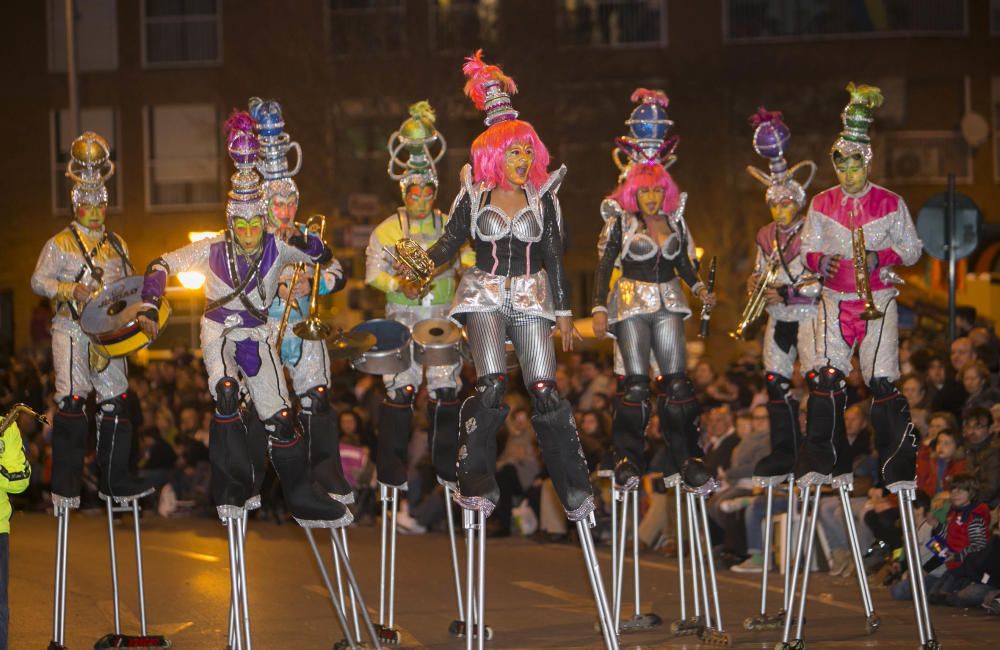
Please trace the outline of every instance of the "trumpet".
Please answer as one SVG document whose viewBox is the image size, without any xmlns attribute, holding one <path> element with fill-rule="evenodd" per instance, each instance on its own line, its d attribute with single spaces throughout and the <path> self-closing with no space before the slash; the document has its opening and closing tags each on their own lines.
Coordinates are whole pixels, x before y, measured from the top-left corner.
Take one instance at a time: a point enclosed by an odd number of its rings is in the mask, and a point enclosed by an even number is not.
<svg viewBox="0 0 1000 650">
<path fill-rule="evenodd" d="M 49 424 L 48 418 L 44 415 L 38 413 L 24 403 L 16 403 L 7 413 L 0 422 L 0 435 L 2 435 L 7 429 L 17 418 L 21 412 L 27 413 L 43 424 Z"/>
<path fill-rule="evenodd" d="M 383 249 L 402 269 L 403 274 L 406 279 L 416 285 L 419 297 L 422 298 L 429 293 L 435 273 L 435 265 L 422 247 L 410 238 L 403 238 L 396 243 L 394 252 L 385 245 Z"/>
<path fill-rule="evenodd" d="M 294 270 L 288 286 L 288 292 L 286 295 L 286 303 L 280 320 L 276 342 L 276 346 L 280 353 L 280 350 L 287 327 L 291 311 L 294 307 L 295 311 L 300 311 L 297 302 L 292 296 L 292 292 L 304 267 L 304 263 L 300 262 L 294 265 Z"/>
<path fill-rule="evenodd" d="M 779 261 L 775 259 L 769 262 L 764 272 L 760 276 L 752 291 L 735 330 L 730 332 L 729 336 L 734 339 L 746 340 L 746 336 L 749 330 L 764 312 L 766 305 L 766 292 L 777 278 Z"/>
<path fill-rule="evenodd" d="M 315 264 L 312 288 L 310 296 L 309 311 L 307 317 L 293 326 L 293 333 L 300 338 L 307 340 L 324 340 L 332 333 L 332 326 L 322 321 L 319 317 L 317 311 L 317 301 L 321 269 L 319 264 Z M 318 229 L 318 237 L 322 240 L 325 234 L 326 218 L 324 214 L 310 216 L 305 225 L 307 231 Z M 286 313 L 289 308 L 286 303 Z"/>
<path fill-rule="evenodd" d="M 864 301 L 864 309 L 860 315 L 861 319 L 866 321 L 880 319 L 885 315 L 876 307 L 870 285 L 865 236 L 862 226 L 851 229 L 852 240 L 853 262 L 857 294 L 859 298 Z"/>
</svg>

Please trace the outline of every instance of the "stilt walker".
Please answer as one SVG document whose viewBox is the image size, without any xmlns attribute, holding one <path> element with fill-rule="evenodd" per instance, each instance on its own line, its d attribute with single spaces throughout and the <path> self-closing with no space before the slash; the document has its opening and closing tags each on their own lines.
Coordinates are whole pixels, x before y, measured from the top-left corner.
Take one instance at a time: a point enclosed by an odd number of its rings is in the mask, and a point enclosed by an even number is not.
<svg viewBox="0 0 1000 650">
<path fill-rule="evenodd" d="M 605 224 L 598 243 L 600 260 L 596 278 L 593 314 L 595 334 L 600 338 L 609 332 L 616 338 L 623 365 L 623 395 L 616 406 L 614 422 L 615 484 L 633 492 L 636 512 L 645 427 L 651 409 L 649 372 L 651 352 L 661 374 L 657 375 L 661 432 L 669 447 L 664 485 L 677 491 L 675 500 L 679 554 L 683 565 L 684 515 L 682 500 L 691 508 L 704 506 L 704 499 L 718 484 L 700 464 L 698 409 L 692 384 L 686 373 L 685 319 L 692 315 L 680 283 L 682 278 L 704 304 L 713 305 L 716 298 L 697 275 L 693 243 L 684 218 L 687 194 L 680 192 L 666 168 L 673 163 L 677 137 L 665 137 L 672 122 L 667 115 L 668 99 L 664 93 L 640 88 L 631 97 L 638 105 L 627 122 L 631 134 L 619 139 L 614 158 L 625 177 L 617 189 L 601 206 Z M 674 634 L 700 633 L 707 642 L 726 642 L 719 615 L 709 611 L 709 582 L 704 558 L 694 552 L 699 548 L 710 555 L 711 544 L 704 520 L 691 509 L 687 514 L 695 617 L 688 617 L 683 567 L 680 572 L 681 617 L 670 626 Z M 618 532 L 614 607 L 616 614 L 620 611 L 626 521 Z M 636 615 L 621 626 L 647 627 L 650 620 L 638 607 L 638 563 L 635 558 Z M 608 292 L 614 266 L 621 267 L 621 276 Z M 710 556 L 707 563 L 715 576 Z M 711 595 L 717 594 L 712 579 Z"/>
<path fill-rule="evenodd" d="M 445 153 L 446 142 L 435 126 L 435 113 L 429 103 L 423 100 L 409 107 L 410 115 L 388 141 L 389 159 L 387 174 L 398 183 L 404 204 L 374 229 L 366 251 L 366 283 L 386 294 L 386 319 L 405 325 L 415 339 L 426 326 L 440 334 L 452 329 L 457 341 L 458 329 L 445 319 L 455 291 L 457 264 L 447 267 L 423 285 L 409 281 L 396 267 L 396 244 L 406 238 L 426 248 L 434 244 L 443 234 L 447 217 L 434 207 L 439 183 L 435 165 Z M 445 492 L 449 530 L 453 533 L 450 501 L 456 482 L 455 464 L 458 440 L 458 391 L 462 362 L 457 345 L 447 360 L 424 359 L 415 344 L 409 367 L 398 373 L 383 375 L 387 395 L 380 408 L 376 465 L 382 511 L 379 622 L 384 643 L 399 643 L 399 631 L 395 628 L 396 518 L 400 505 L 400 492 L 407 490 L 407 451 L 411 435 L 414 399 L 425 376 L 430 397 L 429 410 L 431 454 L 434 470 Z M 448 628 L 454 636 L 463 636 L 467 627 L 458 580 L 457 548 L 451 535 L 452 565 L 455 571 L 458 616 Z M 463 262 L 471 265 L 471 251 L 465 250 Z"/>
<path fill-rule="evenodd" d="M 555 388 L 556 357 L 550 334 L 554 323 L 561 333 L 564 351 L 572 349 L 575 333 L 569 303 L 569 284 L 564 270 L 561 219 L 557 192 L 566 168 L 548 174 L 549 153 L 531 125 L 518 119 L 509 99 L 517 86 L 499 67 L 483 62 L 480 51 L 468 58 L 463 68 L 468 80 L 465 90 L 477 107 L 486 112 L 486 129 L 471 146 L 472 166 L 465 166 L 460 174 L 461 186 L 444 233 L 427 254 L 435 267 L 447 266 L 468 239 L 475 250 L 475 265 L 463 274 L 449 315 L 465 325 L 477 373 L 476 393 L 461 406 L 456 502 L 462 506 L 467 538 L 466 618 L 476 624 L 479 649 L 485 641 L 485 520 L 499 502 L 499 487 L 495 479 L 496 435 L 508 411 L 503 400 L 507 381 L 505 341 L 511 339 L 535 412 L 532 421 L 556 491 L 570 520 L 576 524 L 607 648 L 618 648 L 590 530 L 594 523 L 594 498 L 570 405 Z M 467 649 L 473 646 L 473 635 L 466 635 Z"/>
<path fill-rule="evenodd" d="M 765 510 L 760 615 L 744 620 L 746 630 L 776 629 L 782 626 L 785 614 L 789 609 L 792 544 L 795 515 L 794 468 L 801 433 L 799 425 L 799 403 L 790 390 L 796 357 L 806 372 L 813 367 L 816 305 L 821 288 L 820 278 L 806 269 L 801 251 L 802 210 L 806 202 L 806 191 L 816 172 L 816 163 L 806 160 L 789 167 L 785 158 L 791 135 L 779 112 L 771 112 L 761 107 L 749 120 L 754 129 L 753 144 L 755 151 L 769 162 L 768 172 L 748 165 L 747 172 L 766 187 L 765 199 L 773 220 L 757 232 L 755 269 L 749 283 L 749 300 L 735 331 L 730 335 L 745 340 L 759 316 L 768 313 L 762 346 L 770 423 L 771 452 L 757 463 L 752 479 L 755 486 L 765 489 Z M 767 614 L 768 579 L 771 568 L 774 497 L 787 483 L 787 505 L 784 556 L 785 578 L 782 605 L 776 614 Z M 801 169 L 806 171 L 806 177 L 801 184 L 794 177 Z"/>
<path fill-rule="evenodd" d="M 32 277 L 32 290 L 57 302 L 52 331 L 57 409 L 53 424 L 52 501 L 57 527 L 53 638 L 48 647 L 53 650 L 65 648 L 66 595 L 69 511 L 79 508 L 84 459 L 87 449 L 88 424 L 84 406 L 90 391 L 96 392 L 98 423 L 97 459 L 100 472 L 99 495 L 106 503 L 111 560 L 115 632 L 100 639 L 95 647 L 129 647 L 136 642 L 146 647 L 168 647 L 164 637 L 147 635 L 139 521 L 139 499 L 154 492 L 150 484 L 132 475 L 129 465 L 133 431 L 126 405 L 126 360 L 122 357 L 110 358 L 100 353 L 80 327 L 79 318 L 86 304 L 109 284 L 130 275 L 133 269 L 124 240 L 104 226 L 109 196 L 105 184 L 115 171 L 106 139 L 95 133 L 87 131 L 72 142 L 67 175 L 74 183 L 70 196 L 75 221 L 50 239 L 43 249 Z M 141 630 L 139 635 L 121 634 L 113 514 L 115 504 L 133 513 Z"/>
<path fill-rule="evenodd" d="M 251 650 L 252 644 L 244 546 L 246 506 L 253 495 L 257 471 L 247 429 L 255 428 L 254 417 L 262 421 L 271 461 L 281 482 L 288 510 L 311 539 L 311 528 L 339 529 L 353 520 L 345 505 L 317 489 L 309 473 L 308 452 L 296 425 L 272 329 L 267 323 L 267 310 L 276 296 L 281 268 L 294 263 L 326 265 L 332 258 L 329 248 L 313 233 L 290 232 L 287 241 L 266 231 L 266 207 L 255 166 L 259 145 L 253 131 L 253 121 L 247 113 L 235 113 L 227 123 L 228 151 L 236 166 L 226 210 L 227 224 L 223 234 L 191 244 L 154 260 L 148 267 L 142 294 L 148 311 L 139 319 L 150 338 L 158 334 L 157 315 L 168 276 L 187 271 L 198 271 L 206 277 L 204 288 L 207 304 L 201 322 L 202 351 L 216 408 L 210 429 L 211 496 L 228 535 L 231 589 L 238 604 L 235 610 L 234 648 Z M 341 602 L 333 598 L 336 613 L 346 638 L 353 639 Z M 252 402 L 255 413 L 240 413 L 241 387 Z M 355 595 L 364 610 L 359 590 Z"/>
<path fill-rule="evenodd" d="M 838 450 L 844 437 L 845 377 L 850 371 L 853 352 L 857 348 L 862 374 L 873 395 L 871 415 L 880 461 L 883 488 L 898 496 L 908 565 L 920 566 L 911 502 L 914 496 L 917 441 L 906 402 L 893 383 L 899 378 L 897 291 L 893 266 L 915 264 L 923 248 L 902 197 L 869 181 L 872 153 L 868 130 L 883 99 L 878 88 L 851 84 L 846 87 L 851 97 L 842 114 L 844 128 L 830 153 L 839 184 L 813 197 L 802 234 L 802 248 L 807 268 L 825 277 L 817 321 L 816 357 L 813 370 L 806 375 L 811 391 L 808 407 L 808 422 L 795 473 L 805 497 L 793 568 L 804 567 L 794 634 L 791 629 L 792 617 L 786 616 L 781 648 L 805 648 L 802 631 L 821 483 L 833 483 L 844 500 L 846 520 L 853 524 L 843 476 L 849 468 L 837 466 Z M 914 604 L 921 649 L 939 649 L 929 617 L 921 571 L 912 571 Z M 878 626 L 867 591 L 862 589 L 868 631 Z M 805 564 L 798 562 L 804 548 Z"/>
</svg>

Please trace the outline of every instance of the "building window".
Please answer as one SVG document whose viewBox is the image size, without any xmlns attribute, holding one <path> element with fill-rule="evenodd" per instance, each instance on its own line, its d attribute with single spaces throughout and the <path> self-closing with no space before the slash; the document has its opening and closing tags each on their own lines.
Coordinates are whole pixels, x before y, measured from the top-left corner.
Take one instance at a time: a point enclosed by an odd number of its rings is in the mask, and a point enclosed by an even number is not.
<svg viewBox="0 0 1000 650">
<path fill-rule="evenodd" d="M 176 66 L 217 64 L 221 62 L 221 37 L 220 2 L 216 0 L 143 0 L 143 35 L 144 63 L 148 66 Z"/>
<path fill-rule="evenodd" d="M 967 0 L 884 0 L 880 2 L 845 2 L 841 0 L 723 0 L 724 28 L 725 39 L 730 42 L 744 42 L 764 40 L 788 40 L 867 35 L 875 37 L 928 35 L 959 36 L 967 34 Z"/>
<path fill-rule="evenodd" d="M 54 214 L 67 214 L 70 209 L 70 193 L 73 183 L 66 175 L 70 144 L 83 131 L 93 131 L 104 137 L 110 146 L 111 153 L 110 160 L 116 164 L 116 173 L 106 184 L 109 195 L 109 209 L 114 210 L 120 209 L 121 183 L 122 174 L 118 162 L 118 115 L 115 109 L 108 107 L 81 108 L 80 115 L 80 133 L 70 133 L 69 109 L 62 109 L 51 112 L 52 171 L 52 203 Z"/>
<path fill-rule="evenodd" d="M 148 207 L 191 208 L 215 206 L 221 201 L 220 163 L 219 156 L 221 134 L 218 113 L 215 106 L 206 104 L 164 105 L 146 107 L 144 114 L 145 128 L 146 195 Z"/>
<path fill-rule="evenodd" d="M 566 46 L 599 46 L 618 47 L 641 46 L 661 46 L 666 44 L 666 0 L 558 0 L 557 25 L 560 44 Z"/>
<path fill-rule="evenodd" d="M 955 131 L 896 131 L 887 133 L 876 141 L 875 146 L 878 152 L 874 159 L 876 166 L 882 168 L 879 175 L 889 183 L 938 185 L 947 183 L 948 173 L 955 173 L 957 183 L 973 183 L 972 159 L 969 148 L 959 132 Z"/>
<path fill-rule="evenodd" d="M 405 22 L 405 8 L 403 0 L 329 0 L 328 9 L 328 37 L 333 55 L 338 58 L 347 58 L 356 56 L 379 57 L 403 51 Z"/>
<path fill-rule="evenodd" d="M 499 42 L 499 20 L 500 0 L 429 0 L 431 11 L 431 49 L 441 52 L 457 52 L 468 53 L 480 48 L 489 48 Z"/>
<path fill-rule="evenodd" d="M 117 49 L 117 0 L 75 0 L 74 7 L 76 49 L 76 67 L 79 72 L 85 72 L 115 70 L 118 66 Z M 66 73 L 67 60 L 66 45 L 65 0 L 47 0 L 49 72 Z"/>
</svg>

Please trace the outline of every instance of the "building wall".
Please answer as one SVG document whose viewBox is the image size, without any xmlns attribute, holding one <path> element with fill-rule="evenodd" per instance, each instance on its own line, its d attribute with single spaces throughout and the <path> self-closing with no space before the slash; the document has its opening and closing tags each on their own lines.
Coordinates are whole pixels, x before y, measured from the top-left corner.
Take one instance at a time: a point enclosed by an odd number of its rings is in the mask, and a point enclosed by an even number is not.
<svg viewBox="0 0 1000 650">
<path fill-rule="evenodd" d="M 484 43 L 486 58 L 502 63 L 522 89 L 513 102 L 523 118 L 532 122 L 552 151 L 555 163 L 570 167 L 561 195 L 571 244 L 568 260 L 576 286 L 576 313 L 588 312 L 594 245 L 601 223 L 596 209 L 602 197 L 613 189 L 618 171 L 609 162 L 611 146 L 631 108 L 628 97 L 637 85 L 663 89 L 670 95 L 674 133 L 680 135 L 679 160 L 671 170 L 682 190 L 689 192 L 688 222 L 700 245 L 720 258 L 720 285 L 726 304 L 720 310 L 720 328 L 732 324 L 742 306 L 742 281 L 750 264 L 751 233 L 768 220 L 761 187 L 744 172 L 745 164 L 765 165 L 752 151 L 746 118 L 761 104 L 783 112 L 794 134 L 789 161 L 813 158 L 821 167 L 813 188 L 820 189 L 834 183 L 827 152 L 839 129 L 847 80 L 882 84 L 888 100 L 876 123 L 876 183 L 884 176 L 883 144 L 900 132 L 933 131 L 954 140 L 964 111 L 965 79 L 969 80 L 972 109 L 988 118 L 992 131 L 999 131 L 1000 39 L 990 33 L 991 5 L 987 0 L 968 0 L 966 34 L 954 36 L 903 36 L 732 43 L 723 39 L 724 3 L 666 1 L 665 45 L 618 47 L 566 47 L 556 33 L 559 3 L 553 0 L 505 0 L 499 3 L 498 39 Z M 351 192 L 377 196 L 382 214 L 391 211 L 399 191 L 386 177 L 384 143 L 414 100 L 429 99 L 438 110 L 438 124 L 451 149 L 442 166 L 441 206 L 449 206 L 469 144 L 481 128 L 480 116 L 461 95 L 461 62 L 474 38 L 450 51 L 438 51 L 431 33 L 433 0 L 403 0 L 401 17 L 381 23 L 363 14 L 333 20 L 327 1 L 221 0 L 221 64 L 153 69 L 142 66 L 142 2 L 116 1 L 118 68 L 79 74 L 81 106 L 111 105 L 118 109 L 121 210 L 110 215 L 108 224 L 128 241 L 139 269 L 156 255 L 185 243 L 188 231 L 222 228 L 222 205 L 197 210 L 150 210 L 146 204 L 144 106 L 209 102 L 223 116 L 252 95 L 278 98 L 284 105 L 288 132 L 304 147 L 304 166 L 299 178 L 303 216 L 318 211 L 330 215 L 335 238 L 360 219 L 347 214 Z M 0 289 L 14 289 L 17 346 L 28 343 L 28 318 L 37 298 L 30 293 L 29 278 L 41 246 L 69 217 L 52 211 L 51 111 L 67 106 L 66 75 L 48 71 L 46 1 L 14 3 L 8 10 L 8 24 L 19 28 L 1 65 L 17 89 L 6 97 L 8 152 L 0 161 L 9 230 L 7 261 L 0 269 Z M 996 135 L 974 152 L 957 145 L 958 161 L 971 157 L 971 181 L 958 185 L 977 202 L 990 223 L 1000 223 Z M 885 182 L 904 196 L 913 212 L 943 184 Z M 363 46 L 399 40 L 399 51 L 345 51 L 345 32 Z M 230 167 L 222 154 L 219 175 L 219 197 L 227 186 Z M 361 271 L 363 253 L 355 251 L 355 270 Z"/>
</svg>

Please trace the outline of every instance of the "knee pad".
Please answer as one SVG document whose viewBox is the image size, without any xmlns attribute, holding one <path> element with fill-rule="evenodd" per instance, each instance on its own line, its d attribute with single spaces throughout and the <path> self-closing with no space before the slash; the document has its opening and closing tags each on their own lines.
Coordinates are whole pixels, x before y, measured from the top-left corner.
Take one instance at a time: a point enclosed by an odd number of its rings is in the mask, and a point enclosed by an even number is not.
<svg viewBox="0 0 1000 650">
<path fill-rule="evenodd" d="M 824 366 L 824 367 L 808 372 L 806 376 L 807 383 L 811 392 L 816 391 L 823 393 L 834 393 L 845 390 L 846 384 L 846 379 L 844 374 L 839 370 L 831 366 Z"/>
<path fill-rule="evenodd" d="M 295 421 L 291 408 L 285 408 L 278 411 L 267 419 L 263 421 L 265 429 L 270 437 L 286 440 L 293 438 L 295 433 Z"/>
<path fill-rule="evenodd" d="M 622 386 L 623 400 L 635 404 L 643 403 L 649 399 L 651 394 L 649 378 L 644 375 L 629 375 L 623 379 Z"/>
<path fill-rule="evenodd" d="M 561 399 L 554 381 L 550 380 L 541 380 L 533 382 L 528 388 L 529 394 L 532 401 L 534 409 L 537 414 L 544 414 L 553 412 L 558 409 Z"/>
<path fill-rule="evenodd" d="M 767 372 L 765 376 L 766 382 L 766 388 L 770 401 L 777 402 L 783 402 L 788 394 L 791 383 L 789 379 L 779 374 L 771 372 Z"/>
<path fill-rule="evenodd" d="M 457 401 L 457 389 L 453 388 L 438 388 L 433 390 L 433 400 L 440 402 L 452 402 Z"/>
<path fill-rule="evenodd" d="M 305 394 L 299 396 L 304 410 L 315 415 L 324 415 L 333 410 L 328 397 L 328 390 L 326 386 L 318 386 L 308 390 Z"/>
<path fill-rule="evenodd" d="M 876 377 L 870 381 L 869 386 L 872 392 L 873 399 L 877 402 L 886 401 L 900 394 L 899 393 L 894 383 L 885 377 Z"/>
<path fill-rule="evenodd" d="M 483 406 L 493 409 L 499 408 L 503 403 L 506 387 L 507 377 L 503 374 L 490 374 L 478 378 L 476 382 L 475 389 Z"/>
<path fill-rule="evenodd" d="M 216 383 L 216 410 L 221 415 L 233 415 L 238 411 L 239 403 L 239 382 L 234 378 L 228 376 L 224 376 Z"/>
<path fill-rule="evenodd" d="M 668 400 L 672 402 L 681 402 L 693 400 L 695 396 L 693 383 L 686 373 L 675 373 L 673 374 L 657 376 L 657 384 L 660 391 L 664 393 Z"/>
<path fill-rule="evenodd" d="M 397 406 L 408 406 L 413 404 L 416 391 L 413 385 L 408 384 L 400 388 L 387 390 L 386 401 Z"/>
<path fill-rule="evenodd" d="M 77 395 L 68 395 L 60 400 L 58 406 L 59 411 L 68 414 L 75 415 L 82 414 L 87 399 Z"/>
<path fill-rule="evenodd" d="M 126 395 L 122 394 L 98 403 L 98 409 L 102 414 L 111 417 L 127 415 Z"/>
</svg>

